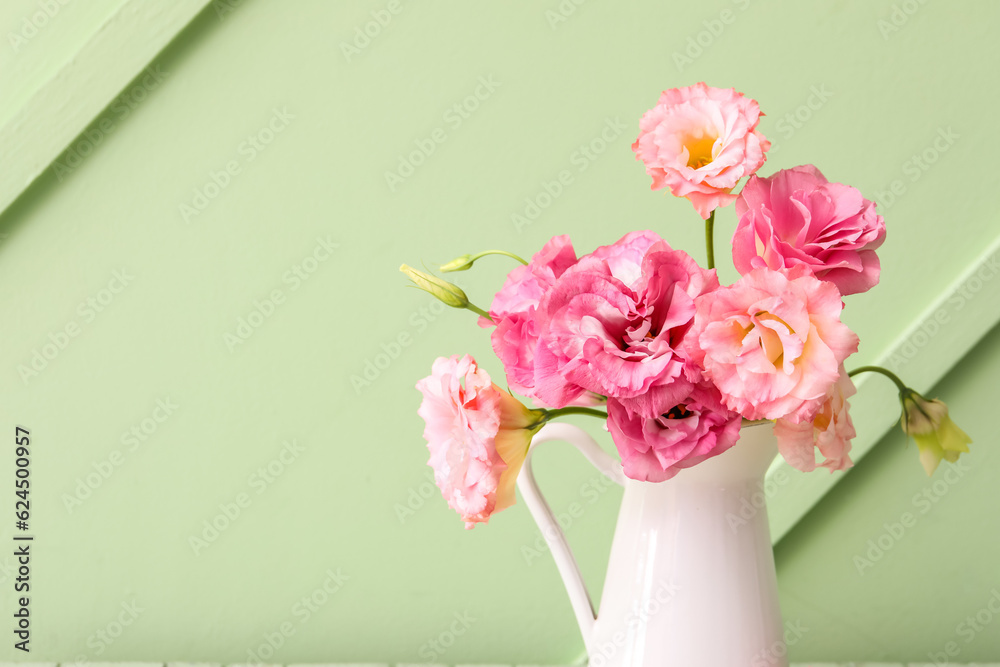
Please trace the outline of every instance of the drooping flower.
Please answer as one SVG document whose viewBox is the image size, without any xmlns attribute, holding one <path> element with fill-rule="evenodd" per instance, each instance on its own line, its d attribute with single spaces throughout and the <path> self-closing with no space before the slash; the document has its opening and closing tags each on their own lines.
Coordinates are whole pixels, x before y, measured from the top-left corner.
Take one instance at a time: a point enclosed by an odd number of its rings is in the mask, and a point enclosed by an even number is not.
<svg viewBox="0 0 1000 667">
<path fill-rule="evenodd" d="M 856 434 L 849 412 L 848 399 L 856 393 L 855 385 L 842 365 L 839 378 L 829 391 L 825 401 L 811 419 L 797 422 L 783 418 L 776 421 L 774 429 L 779 451 L 785 460 L 796 469 L 807 472 L 817 468 L 815 453 L 817 449 L 824 459 L 819 465 L 833 471 L 845 470 L 853 465 L 849 455 L 852 441 Z"/>
<path fill-rule="evenodd" d="M 541 328 L 535 362 L 536 395 L 547 404 L 559 407 L 567 404 L 585 391 L 608 397 L 631 398 L 646 395 L 653 388 L 670 384 L 682 374 L 686 360 L 677 352 L 695 313 L 695 298 L 719 287 L 715 272 L 702 269 L 691 257 L 660 240 L 647 249 L 636 272 L 633 263 L 621 261 L 623 256 L 599 250 L 563 274 L 542 301 L 538 310 Z M 624 237 L 621 242 L 631 243 L 636 238 Z M 600 256 L 609 254 L 616 262 Z"/>
<path fill-rule="evenodd" d="M 733 239 L 733 259 L 738 272 L 744 274 L 755 268 L 766 267 L 776 269 L 805 265 L 819 278 L 831 282 L 845 295 L 865 292 L 879 282 L 880 264 L 876 251 L 884 241 L 886 232 L 883 218 L 877 214 L 875 203 L 864 198 L 857 189 L 843 184 L 829 182 L 815 166 L 806 165 L 780 171 L 769 178 L 751 177 L 736 200 L 736 210 L 739 220 Z"/>
<path fill-rule="evenodd" d="M 901 391 L 901 400 L 903 407 L 901 422 L 903 432 L 914 438 L 917 444 L 921 463 L 929 477 L 935 471 L 942 459 L 955 463 L 961 454 L 969 452 L 968 445 L 972 443 L 971 438 L 951 420 L 946 403 L 936 399 L 930 401 L 911 389 Z"/>
<path fill-rule="evenodd" d="M 718 89 L 700 83 L 688 87 L 671 89 L 663 92 L 657 105 L 645 113 L 640 122 L 640 133 L 632 148 L 653 180 L 652 190 L 669 188 L 673 195 L 689 199 L 701 217 L 707 219 L 713 210 L 732 202 L 737 196 L 730 193 L 740 179 L 751 175 L 763 165 L 770 143 L 756 128 L 761 115 L 758 103 L 733 89 Z"/>
<path fill-rule="evenodd" d="M 503 286 L 496 294 L 490 308 L 491 321 L 480 317 L 479 324 L 484 327 L 496 326 L 491 335 L 492 348 L 503 364 L 509 386 L 515 391 L 530 398 L 534 398 L 534 358 L 538 340 L 539 325 L 535 315 L 538 303 L 562 274 L 578 260 L 569 237 L 563 235 L 553 237 L 535 254 L 527 265 L 520 265 L 510 272 Z"/>
<path fill-rule="evenodd" d="M 840 375 L 839 368 L 846 357 L 857 351 L 859 338 L 839 319 L 843 305 L 840 294 L 832 284 L 817 279 L 803 265 L 784 270 L 755 269 L 730 286 L 720 288 L 697 299 L 697 311 L 693 326 L 686 339 L 685 349 L 690 358 L 703 368 L 706 376 L 719 388 L 725 405 L 750 420 L 787 418 L 793 421 L 811 420 Z"/>
<path fill-rule="evenodd" d="M 468 354 L 460 358 L 456 355 L 449 358 L 441 357 L 434 362 L 431 375 L 419 381 L 417 387 L 424 397 L 417 413 L 425 420 L 424 437 L 427 441 L 435 480 L 449 506 L 458 512 L 469 528 L 480 522 L 487 522 L 491 515 L 513 504 L 515 500 L 514 485 L 530 444 L 532 432 L 529 428 L 535 419 L 533 412 L 491 381 L 489 374 Z"/>
<path fill-rule="evenodd" d="M 652 391 L 649 400 L 637 403 L 628 399 L 608 399 L 608 427 L 621 458 L 625 475 L 636 480 L 658 482 L 670 479 L 681 470 L 695 465 L 724 452 L 735 444 L 740 436 L 741 416 L 723 407 L 717 390 L 705 381 L 694 384 L 681 380 L 672 387 Z"/>
</svg>

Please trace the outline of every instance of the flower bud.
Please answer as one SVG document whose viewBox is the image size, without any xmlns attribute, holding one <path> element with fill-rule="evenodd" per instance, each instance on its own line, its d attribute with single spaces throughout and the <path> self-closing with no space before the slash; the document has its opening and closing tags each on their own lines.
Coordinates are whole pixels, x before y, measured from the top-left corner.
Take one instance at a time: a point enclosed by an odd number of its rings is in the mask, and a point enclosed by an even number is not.
<svg viewBox="0 0 1000 667">
<path fill-rule="evenodd" d="M 414 269 L 404 264 L 399 268 L 413 283 L 416 287 L 429 293 L 447 305 L 456 308 L 467 308 L 469 303 L 466 293 L 457 286 L 434 276 Z"/>
<path fill-rule="evenodd" d="M 969 452 L 968 444 L 972 442 L 970 437 L 951 420 L 946 403 L 936 399 L 929 400 L 910 389 L 901 392 L 900 396 L 903 407 L 901 422 L 903 432 L 914 438 L 918 447 L 921 463 L 929 476 L 934 472 L 942 459 L 953 463 L 958 460 L 960 454 Z"/>
<path fill-rule="evenodd" d="M 450 272 L 463 271 L 471 269 L 475 261 L 471 255 L 465 254 L 447 263 L 440 266 L 439 269 L 442 272 Z"/>
</svg>

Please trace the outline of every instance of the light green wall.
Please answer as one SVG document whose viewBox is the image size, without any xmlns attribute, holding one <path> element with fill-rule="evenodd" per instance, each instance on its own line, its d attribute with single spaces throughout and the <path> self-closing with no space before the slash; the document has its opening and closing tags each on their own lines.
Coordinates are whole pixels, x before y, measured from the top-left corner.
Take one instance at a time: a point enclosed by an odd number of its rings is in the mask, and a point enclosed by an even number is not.
<svg viewBox="0 0 1000 667">
<path fill-rule="evenodd" d="M 0 88 L 2 95 L 0 103 L 0 123 L 7 121 L 15 110 L 19 109 L 44 82 L 52 77 L 85 44 L 87 40 L 123 2 L 123 0 L 88 0 L 81 2 L 74 0 L 7 0 L 0 4 Z"/>
<path fill-rule="evenodd" d="M 457 612 L 476 619 L 437 662 L 559 663 L 580 655 L 580 639 L 551 558 L 530 556 L 538 534 L 522 505 L 469 533 L 436 495 L 401 521 L 396 510 L 429 482 L 414 385 L 436 355 L 471 352 L 499 377 L 486 336 L 465 313 L 422 314 L 430 299 L 404 287 L 398 264 L 434 263 L 491 246 L 529 254 L 554 233 L 570 233 L 581 252 L 638 228 L 652 228 L 701 259 L 701 226 L 688 204 L 653 192 L 629 148 L 640 116 L 663 88 L 697 82 L 737 87 L 759 100 L 767 115 L 760 127 L 778 147 L 764 171 L 810 161 L 871 196 L 904 178 L 908 192 L 885 211 L 889 229 L 878 291 L 851 300 L 845 317 L 864 340 L 858 363 L 875 358 L 997 234 L 993 192 L 1000 139 L 994 127 L 997 5 L 929 2 L 884 40 L 877 23 L 892 13 L 891 2 L 739 2 L 622 4 L 591 0 L 553 28 L 545 15 L 559 4 L 403 3 L 386 28 L 349 63 L 340 46 L 388 3 L 245 2 L 221 17 L 211 5 L 156 62 L 166 77 L 143 88 L 148 98 L 127 116 L 109 107 L 98 148 L 68 173 L 49 171 L 0 217 L 0 307 L 8 314 L 0 341 L 3 426 L 26 425 L 35 437 L 36 659 L 154 659 L 240 661 L 287 620 L 295 630 L 273 661 L 426 661 L 425 643 L 449 629 Z M 990 455 L 988 395 L 999 359 L 995 334 L 940 387 L 977 442 L 975 481 L 957 486 L 876 568 L 859 578 L 848 560 L 928 482 L 897 437 L 882 444 L 777 550 L 786 615 L 814 628 L 792 657 L 918 659 L 984 603 L 996 561 L 996 457 Z M 587 511 L 568 531 L 592 590 L 599 591 L 619 494 L 609 489 L 590 504 L 593 473 L 568 448 L 555 446 L 538 456 L 538 473 L 558 511 L 579 500 Z M 402 186 L 390 192 L 383 174 L 440 126 L 448 137 Z M 195 556 L 188 539 L 242 492 L 252 501 L 211 546 Z M 510 219 L 564 169 L 574 180 L 533 225 L 517 231 Z M 223 336 L 276 288 L 285 300 L 246 342 L 230 351 Z M 734 19 L 693 64 L 679 72 L 672 57 L 727 8 Z M 915 183 L 904 170 L 911 155 L 932 146 L 939 128 L 952 128 L 961 138 Z M 486 304 L 510 265 L 495 257 L 460 280 L 473 299 Z M 23 382 L 17 369 L 71 322 L 81 329 L 38 376 Z M 240 170 L 202 212 L 185 223 L 180 208 L 233 160 Z M 62 499 L 118 449 L 122 461 L 82 505 L 69 512 Z M 144 609 L 135 623 L 99 656 L 92 636 L 133 600 Z M 305 624 L 293 605 L 322 586 L 330 569 L 350 578 Z M 350 380 L 403 333 L 413 339 L 370 385 L 357 391 Z M 179 407 L 133 452 L 121 437 L 168 398 Z M 327 236 L 340 247 L 301 286 L 283 278 Z M 288 438 L 305 448 L 273 483 L 261 487 L 254 472 L 277 457 Z M 581 162 L 578 150 L 617 118 L 628 127 L 594 160 Z M 461 125 L 447 111 L 477 90 L 481 76 L 500 84 Z M 271 123 L 277 108 L 294 116 L 264 150 L 253 152 L 242 143 Z M 833 93 L 798 130 L 784 118 L 809 101 L 815 88 Z M 87 306 L 122 269 L 134 278 L 98 313 Z M 984 634 L 962 651 L 962 659 L 996 658 L 1000 643 Z M 735 223 L 731 209 L 719 216 L 719 238 L 727 239 Z M 11 457 L 0 457 L 0 479 L 11 479 Z M 5 581 L 0 597 L 9 609 L 12 593 Z M 5 642 L 0 657 L 17 657 Z"/>
<path fill-rule="evenodd" d="M 801 660 L 846 660 L 858 658 L 931 662 L 953 641 L 949 663 L 989 662 L 1000 654 L 1000 601 L 1000 567 L 997 559 L 1000 535 L 1000 462 L 993 419 L 1000 372 L 1000 329 L 996 328 L 929 394 L 948 402 L 956 419 L 974 440 L 974 451 L 950 471 L 944 466 L 930 479 L 921 473 L 914 444 L 894 430 L 775 548 L 784 619 L 808 629 L 791 655 Z"/>
</svg>

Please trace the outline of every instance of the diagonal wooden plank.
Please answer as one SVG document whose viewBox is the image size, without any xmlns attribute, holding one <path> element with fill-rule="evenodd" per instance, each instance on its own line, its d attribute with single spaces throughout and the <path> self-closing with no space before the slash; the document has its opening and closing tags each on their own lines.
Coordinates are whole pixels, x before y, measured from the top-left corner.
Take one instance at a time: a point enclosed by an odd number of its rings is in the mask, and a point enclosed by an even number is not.
<svg viewBox="0 0 1000 667">
<path fill-rule="evenodd" d="M 78 52 L 57 70 L 0 129 L 0 154 L 4 162 L 4 169 L 0 171 L 0 212 L 6 209 L 90 123 L 211 0 L 128 0 L 98 28 Z"/>
<path fill-rule="evenodd" d="M 907 384 L 920 391 L 928 390 L 941 380 L 1000 320 L 1000 236 L 893 342 L 874 363 L 897 372 Z M 843 478 L 843 473 L 828 474 L 823 471 L 802 474 L 780 459 L 768 471 L 768 509 L 773 543 L 777 542 L 832 488 Z M 853 442 L 852 457 L 856 463 L 898 423 L 900 409 L 896 392 L 884 379 L 865 374 L 858 378 L 858 394 L 851 399 L 851 413 L 858 435 Z"/>
</svg>

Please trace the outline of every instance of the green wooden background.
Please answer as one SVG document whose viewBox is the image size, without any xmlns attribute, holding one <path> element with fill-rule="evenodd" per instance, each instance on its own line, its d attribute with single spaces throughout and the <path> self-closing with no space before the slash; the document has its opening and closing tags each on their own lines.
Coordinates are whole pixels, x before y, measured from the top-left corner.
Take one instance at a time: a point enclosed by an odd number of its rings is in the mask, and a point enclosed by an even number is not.
<svg viewBox="0 0 1000 667">
<path fill-rule="evenodd" d="M 998 7 L 988 2 L 726 0 L 619 4 L 601 0 L 528 3 L 214 0 L 199 15 L 150 63 L 124 48 L 94 70 L 95 81 L 124 62 L 137 75 L 38 178 L 0 215 L 0 412 L 3 430 L 26 425 L 33 433 L 33 624 L 36 660 L 197 660 L 244 662 L 276 633 L 285 635 L 272 660 L 278 663 L 348 661 L 565 663 L 581 656 L 582 644 L 555 569 L 523 505 L 468 533 L 430 486 L 414 385 L 437 355 L 471 352 L 500 377 L 486 337 L 466 312 L 442 312 L 395 271 L 401 262 L 430 265 L 490 246 L 529 255 L 553 234 L 568 233 L 581 253 L 637 228 L 651 228 L 700 259 L 702 226 L 688 204 L 654 192 L 630 150 L 639 118 L 664 88 L 701 81 L 746 91 L 766 112 L 760 128 L 775 144 L 764 172 L 808 162 L 879 200 L 888 225 L 881 286 L 849 301 L 844 317 L 863 339 L 857 363 L 881 359 L 996 241 Z M 1000 621 L 988 607 L 1000 589 L 1000 464 L 993 436 L 1000 342 L 989 257 L 949 323 L 898 367 L 905 376 L 935 364 L 939 395 L 976 442 L 962 477 L 924 477 L 913 446 L 890 433 L 809 512 L 778 494 L 774 511 L 801 517 L 775 546 L 785 619 L 801 631 L 790 648 L 792 659 L 925 661 L 954 643 L 956 663 L 1000 657 Z M 63 118 L 82 112 L 50 82 L 87 42 L 118 28 L 105 19 L 133 3 L 17 0 L 0 9 L 0 128 L 21 137 L 11 119 L 40 98 Z M 596 475 L 567 447 L 552 446 L 537 456 L 538 474 L 558 512 L 579 501 L 586 510 L 567 530 L 591 589 L 599 593 L 620 493 L 589 486 Z M 510 264 L 493 257 L 459 279 L 474 301 L 487 303 Z M 12 609 L 12 558 L 0 556 L 0 600 Z M 969 354 L 941 343 L 962 332 L 988 332 Z M 529 207 L 564 172 L 563 190 L 536 213 Z M 59 6 L 28 39 L 24 22 L 53 3 Z M 891 390 L 873 383 L 858 398 L 891 404 Z M 721 247 L 735 225 L 731 208 L 716 222 Z M 106 642 L 125 604 L 135 621 Z M 0 480 L 13 480 L 13 454 L 0 457 Z M 7 151 L 4 170 L 19 169 L 26 155 Z M 22 658 L 5 639 L 0 659 Z M 908 511 L 916 520 L 901 532 L 894 527 Z M 722 250 L 723 281 L 736 276 Z"/>
</svg>

